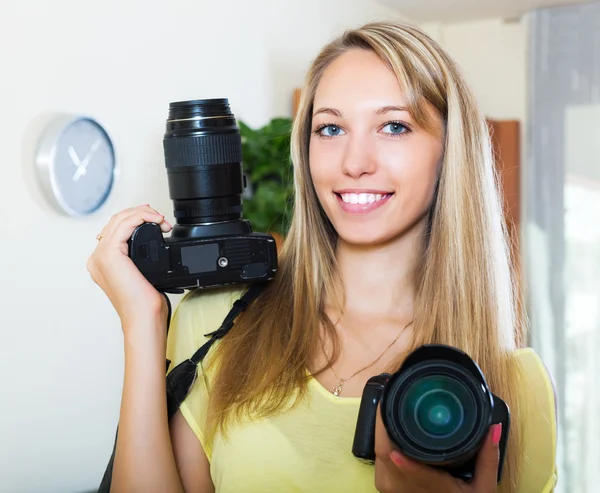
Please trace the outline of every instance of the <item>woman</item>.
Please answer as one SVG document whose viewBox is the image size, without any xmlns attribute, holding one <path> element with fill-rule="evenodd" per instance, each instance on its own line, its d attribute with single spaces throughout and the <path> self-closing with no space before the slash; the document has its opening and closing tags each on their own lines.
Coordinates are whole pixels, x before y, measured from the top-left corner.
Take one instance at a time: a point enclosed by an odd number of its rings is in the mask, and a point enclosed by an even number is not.
<svg viewBox="0 0 600 493">
<path fill-rule="evenodd" d="M 439 342 L 463 349 L 480 365 L 494 393 L 507 401 L 513 416 L 503 480 L 498 492 L 550 492 L 554 484 L 555 418 L 550 380 L 534 351 L 521 348 L 525 327 L 516 310 L 517 303 L 485 120 L 453 60 L 433 41 L 414 27 L 380 22 L 346 32 L 323 49 L 310 68 L 292 135 L 292 155 L 295 168 L 295 205 L 291 228 L 280 255 L 278 275 L 237 320 L 232 330 L 212 348 L 191 391 L 169 426 L 165 408 L 164 350 L 174 366 L 191 355 L 219 325 L 244 287 L 190 293 L 177 306 L 166 341 L 166 303 L 128 259 L 126 242 L 135 227 L 145 221 L 158 222 L 166 233 L 172 227 L 149 205 L 125 210 L 112 218 L 88 264 L 93 279 L 105 291 L 121 318 L 125 343 L 125 376 L 112 491 L 260 492 L 459 492 L 482 493 L 496 491 L 500 428 L 493 426 L 478 458 L 474 481 L 468 484 L 438 470 L 412 462 L 393 449 L 378 416 L 375 467 L 357 461 L 351 450 L 362 388 L 371 376 L 396 369 L 408 352 L 425 343 Z"/>
</svg>

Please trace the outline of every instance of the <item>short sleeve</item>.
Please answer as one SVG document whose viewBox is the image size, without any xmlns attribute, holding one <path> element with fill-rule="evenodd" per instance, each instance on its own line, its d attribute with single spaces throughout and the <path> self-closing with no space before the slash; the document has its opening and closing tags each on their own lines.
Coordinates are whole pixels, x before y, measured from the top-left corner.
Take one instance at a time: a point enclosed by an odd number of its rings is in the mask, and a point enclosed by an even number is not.
<svg viewBox="0 0 600 493">
<path fill-rule="evenodd" d="M 524 380 L 519 383 L 519 393 L 521 397 L 521 422 L 523 434 L 524 460 L 519 491 L 526 492 L 552 493 L 558 480 L 556 461 L 557 439 L 557 419 L 555 409 L 555 397 L 553 384 L 549 374 L 539 355 L 531 348 L 519 349 L 517 354 L 521 369 L 521 375 Z"/>
<path fill-rule="evenodd" d="M 242 289 L 223 289 L 198 290 L 188 293 L 183 297 L 174 311 L 171 321 L 167 341 L 166 358 L 171 361 L 169 372 L 180 363 L 193 355 L 196 350 L 209 339 L 205 335 L 218 329 L 224 319 L 236 300 L 244 293 Z M 180 408 L 182 415 L 200 442 L 210 462 L 212 453 L 211 444 L 207 442 L 205 426 L 207 417 L 210 382 L 210 376 L 205 371 L 202 363 L 199 364 L 197 378 Z"/>
</svg>

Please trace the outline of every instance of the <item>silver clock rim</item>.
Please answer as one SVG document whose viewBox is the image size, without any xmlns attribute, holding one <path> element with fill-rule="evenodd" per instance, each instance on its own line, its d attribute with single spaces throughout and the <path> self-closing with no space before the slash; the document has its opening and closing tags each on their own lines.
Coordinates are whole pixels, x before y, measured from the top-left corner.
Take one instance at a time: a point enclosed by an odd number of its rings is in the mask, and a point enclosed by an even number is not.
<svg viewBox="0 0 600 493">
<path fill-rule="evenodd" d="M 73 217 L 86 217 L 98 211 L 113 193 L 118 176 L 118 168 L 113 140 L 105 127 L 94 118 L 84 114 L 59 114 L 50 121 L 43 129 L 37 148 L 35 163 L 38 171 L 37 175 L 43 192 L 49 202 L 58 212 Z M 102 203 L 90 211 L 82 212 L 72 209 L 63 198 L 55 179 L 54 171 L 57 142 L 66 129 L 73 124 L 82 120 L 89 121 L 95 125 L 106 135 L 110 148 L 113 160 L 111 184 Z"/>
</svg>

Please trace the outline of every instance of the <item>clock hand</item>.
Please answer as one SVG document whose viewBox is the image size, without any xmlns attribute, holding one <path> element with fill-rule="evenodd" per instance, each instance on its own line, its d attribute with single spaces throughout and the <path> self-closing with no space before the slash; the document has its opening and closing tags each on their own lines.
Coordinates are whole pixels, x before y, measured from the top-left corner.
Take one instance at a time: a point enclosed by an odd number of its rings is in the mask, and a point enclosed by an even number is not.
<svg viewBox="0 0 600 493">
<path fill-rule="evenodd" d="M 87 174 L 87 167 L 90 161 L 97 149 L 101 142 L 101 139 L 97 139 L 92 146 L 78 167 L 73 177 L 73 181 L 78 181 L 81 176 Z"/>
<path fill-rule="evenodd" d="M 72 146 L 69 146 L 68 151 L 69 154 L 75 166 L 78 167 L 81 165 L 81 161 L 78 156 L 76 152 Z"/>
<path fill-rule="evenodd" d="M 86 174 L 85 167 L 84 169 L 81 165 L 80 167 L 78 167 L 73 176 L 73 181 L 78 181 L 81 176 L 85 174 Z"/>
<path fill-rule="evenodd" d="M 94 153 L 95 153 L 101 142 L 101 139 L 97 139 L 92 146 L 87 154 L 84 158 L 82 162 L 82 165 L 86 168 Z"/>
</svg>

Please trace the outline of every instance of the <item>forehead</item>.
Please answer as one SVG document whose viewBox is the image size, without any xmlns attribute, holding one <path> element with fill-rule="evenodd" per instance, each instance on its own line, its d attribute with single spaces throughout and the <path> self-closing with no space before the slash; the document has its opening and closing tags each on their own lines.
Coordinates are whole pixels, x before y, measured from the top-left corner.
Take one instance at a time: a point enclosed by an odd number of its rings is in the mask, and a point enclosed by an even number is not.
<svg viewBox="0 0 600 493">
<path fill-rule="evenodd" d="M 361 49 L 352 49 L 337 57 L 325 70 L 319 82 L 315 95 L 315 107 L 324 105 L 333 106 L 342 106 L 348 104 L 356 104 L 362 102 L 366 104 L 381 104 L 400 103 L 404 100 L 400 85 L 395 75 L 375 53 Z"/>
</svg>

